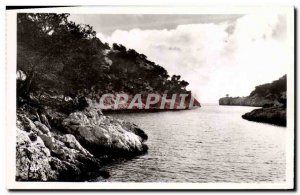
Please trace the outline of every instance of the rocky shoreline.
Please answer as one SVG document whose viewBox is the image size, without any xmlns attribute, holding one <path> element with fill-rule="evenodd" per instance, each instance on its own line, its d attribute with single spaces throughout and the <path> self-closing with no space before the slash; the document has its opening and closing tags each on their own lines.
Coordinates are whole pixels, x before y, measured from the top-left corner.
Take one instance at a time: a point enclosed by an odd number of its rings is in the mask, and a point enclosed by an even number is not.
<svg viewBox="0 0 300 195">
<path fill-rule="evenodd" d="M 219 99 L 219 105 L 238 106 L 244 106 L 261 107 L 263 108 L 256 109 L 241 116 L 243 117 L 241 118 L 251 121 L 267 123 L 276 125 L 281 126 L 286 126 L 287 121 L 286 116 L 286 105 L 287 101 L 286 92 L 286 74 L 280 78 L 270 83 L 263 84 L 255 87 L 255 89 L 251 92 L 249 96 L 243 97 L 231 97 L 227 96 Z"/>
<path fill-rule="evenodd" d="M 256 109 L 243 115 L 242 114 L 242 118 L 250 121 L 260 122 L 272 124 L 280 126 L 286 126 L 287 122 L 286 121 L 286 108 L 278 106 L 274 107 L 270 107 L 266 108 Z"/>
<path fill-rule="evenodd" d="M 139 128 L 134 124 L 104 116 L 98 108 L 96 103 L 89 99 L 87 99 L 88 106 L 82 110 L 77 110 L 67 115 L 51 108 L 47 107 L 47 111 L 36 111 L 36 108 L 25 104 L 17 109 L 17 113 L 16 162 L 16 181 L 86 181 L 101 176 L 105 178 L 109 177 L 109 173 L 101 168 L 106 164 L 120 158 L 131 158 L 146 153 L 148 148 L 144 142 L 148 139 L 144 131 Z"/>
<path fill-rule="evenodd" d="M 52 97 L 46 93 L 39 97 L 31 94 L 27 100 L 18 97 L 17 117 L 16 156 L 16 181 L 90 181 L 100 177 L 106 178 L 110 176 L 108 172 L 102 168 L 107 164 L 124 159 L 130 159 L 148 152 L 148 148 L 145 143 L 148 138 L 147 134 L 135 124 L 104 115 L 103 113 L 136 112 L 148 112 L 177 111 L 180 109 L 154 109 L 144 110 L 136 109 L 102 110 L 99 102 L 86 97 L 82 97 L 78 99 L 80 101 L 67 101 L 59 96 Z M 200 107 L 200 104 L 198 103 L 196 107 Z"/>
</svg>

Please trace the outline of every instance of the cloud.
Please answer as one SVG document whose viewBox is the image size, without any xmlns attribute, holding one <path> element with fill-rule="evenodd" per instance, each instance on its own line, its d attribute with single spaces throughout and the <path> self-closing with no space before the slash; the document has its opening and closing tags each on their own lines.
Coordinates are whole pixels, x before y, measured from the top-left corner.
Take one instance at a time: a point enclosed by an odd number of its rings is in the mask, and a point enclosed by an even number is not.
<svg viewBox="0 0 300 195">
<path fill-rule="evenodd" d="M 216 23 L 220 23 L 226 21 L 234 20 L 241 16 L 237 14 L 225 14 L 210 14 L 206 15 L 192 14 L 155 14 L 71 14 L 68 19 L 77 23 L 89 24 L 94 27 L 96 31 L 106 35 L 112 34 L 116 29 L 123 30 L 130 30 L 134 28 L 138 28 L 143 30 L 158 29 L 156 30 L 168 29 L 168 30 L 176 28 L 179 24 L 207 23 L 211 22 Z"/>
<path fill-rule="evenodd" d="M 255 14 L 253 15 L 246 15 L 234 20 L 230 20 L 219 23 L 204 23 L 177 25 L 175 29 L 147 30 L 142 30 L 137 28 L 129 30 L 116 30 L 109 36 L 98 33 L 100 39 L 109 43 L 119 43 L 124 45 L 146 55 L 148 59 L 166 68 L 170 74 L 179 74 L 190 83 L 189 89 L 199 98 L 201 102 L 217 102 L 218 99 L 228 93 L 233 96 L 248 95 L 256 85 L 274 80 L 286 73 L 286 69 L 285 63 L 287 56 L 286 50 L 285 29 L 285 17 L 274 14 Z"/>
</svg>

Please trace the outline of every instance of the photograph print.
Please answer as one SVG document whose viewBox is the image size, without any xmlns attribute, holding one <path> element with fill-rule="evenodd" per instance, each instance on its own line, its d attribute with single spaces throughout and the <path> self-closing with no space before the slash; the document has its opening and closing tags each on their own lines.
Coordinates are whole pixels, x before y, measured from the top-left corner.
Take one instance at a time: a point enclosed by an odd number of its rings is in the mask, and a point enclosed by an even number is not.
<svg viewBox="0 0 300 195">
<path fill-rule="evenodd" d="M 8 185 L 10 189 L 289 189 L 294 189 L 294 7 L 237 7 L 230 9 L 215 9 L 211 7 L 163 7 L 159 9 L 151 7 L 67 7 L 63 8 L 7 9 L 7 86 L 15 90 L 7 91 L 8 117 L 7 133 L 9 142 L 7 159 Z"/>
</svg>

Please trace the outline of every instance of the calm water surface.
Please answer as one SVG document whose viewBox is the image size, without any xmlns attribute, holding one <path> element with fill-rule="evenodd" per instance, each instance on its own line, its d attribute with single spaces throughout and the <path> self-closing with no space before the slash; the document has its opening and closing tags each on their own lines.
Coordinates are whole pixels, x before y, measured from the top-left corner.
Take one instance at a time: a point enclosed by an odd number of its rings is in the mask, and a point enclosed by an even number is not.
<svg viewBox="0 0 300 195">
<path fill-rule="evenodd" d="M 247 121 L 241 118 L 241 115 L 255 108 L 250 107 L 228 106 L 204 106 L 199 109 L 184 111 L 152 113 L 112 114 L 111 116 L 133 122 L 140 126 L 149 136 L 147 143 L 149 150 L 147 154 L 134 159 L 111 165 L 105 168 L 110 172 L 111 176 L 107 181 L 122 182 L 261 182 L 276 181 L 280 182 L 285 180 L 285 144 L 286 128 L 265 124 Z"/>
</svg>

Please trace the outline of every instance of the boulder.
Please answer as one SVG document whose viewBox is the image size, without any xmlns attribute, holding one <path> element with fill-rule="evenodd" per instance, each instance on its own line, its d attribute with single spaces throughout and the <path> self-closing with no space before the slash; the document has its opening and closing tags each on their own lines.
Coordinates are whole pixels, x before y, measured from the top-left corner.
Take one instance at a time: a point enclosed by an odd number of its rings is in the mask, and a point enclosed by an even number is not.
<svg viewBox="0 0 300 195">
<path fill-rule="evenodd" d="M 78 111 L 70 114 L 65 120 L 63 120 L 62 124 L 69 134 L 73 134 L 79 141 L 82 144 L 88 148 L 93 154 L 102 155 L 124 156 L 124 157 L 143 153 L 147 151 L 147 148 L 143 141 L 146 140 L 146 134 L 142 130 L 137 128 L 134 124 L 126 123 L 120 120 L 117 120 L 109 117 L 103 116 L 100 110 L 99 111 L 95 105 L 89 107 L 82 111 Z M 89 102 L 91 106 L 91 101 L 89 101 Z"/>
<path fill-rule="evenodd" d="M 77 140 L 74 135 L 70 134 L 66 134 L 62 136 L 58 136 L 58 140 L 62 142 L 69 148 L 74 149 L 81 152 L 83 154 L 88 156 L 92 156 L 89 151 L 88 152 L 85 148 L 84 149 L 81 145 Z"/>
</svg>

